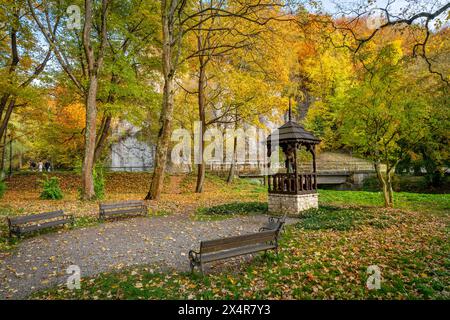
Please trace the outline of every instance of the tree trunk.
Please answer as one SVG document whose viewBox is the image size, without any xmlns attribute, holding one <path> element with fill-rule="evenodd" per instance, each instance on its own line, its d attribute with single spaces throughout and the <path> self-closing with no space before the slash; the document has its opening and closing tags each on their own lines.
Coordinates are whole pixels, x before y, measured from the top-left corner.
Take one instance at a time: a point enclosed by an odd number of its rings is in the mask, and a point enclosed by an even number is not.
<svg viewBox="0 0 450 320">
<path fill-rule="evenodd" d="M 388 174 L 387 183 L 388 190 L 389 202 L 389 207 L 393 207 L 393 194 L 392 177 L 392 173 L 390 173 Z"/>
<path fill-rule="evenodd" d="M 82 169 L 82 194 L 81 196 L 83 200 L 91 200 L 95 198 L 94 184 L 93 177 L 94 157 L 96 142 L 96 131 L 97 109 L 96 103 L 98 86 L 98 80 L 96 74 L 90 78 L 88 93 L 86 100 L 86 119 L 85 142 L 85 150 Z"/>
<path fill-rule="evenodd" d="M 148 200 L 159 200 L 162 190 L 163 183 L 168 151 L 170 136 L 174 99 L 173 94 L 173 78 L 167 77 L 165 81 L 163 96 L 163 100 L 162 111 L 160 119 L 162 125 L 158 135 L 158 137 L 155 158 L 155 166 L 152 178 L 150 189 L 145 199 Z"/>
<path fill-rule="evenodd" d="M 105 117 L 105 118 L 99 134 L 100 134 L 96 144 L 94 155 L 94 163 L 96 163 L 100 158 L 103 150 L 106 144 L 107 138 L 109 135 L 110 130 L 111 126 L 112 117 L 109 115 Z"/>
<path fill-rule="evenodd" d="M 1 156 L 0 175 L 0 181 L 2 181 L 4 179 L 5 175 L 5 164 L 6 146 L 6 140 L 7 132 L 5 131 L 2 137 L 1 135 L 0 138 L 1 140 L 3 137 L 2 148 Z"/>
<path fill-rule="evenodd" d="M 1 123 L 0 128 L 0 136 L 1 136 L 6 132 L 8 124 L 15 106 L 16 102 L 16 98 L 14 97 L 12 97 L 9 103 L 7 108 L 6 113 Z"/>
<path fill-rule="evenodd" d="M 391 168 L 390 168 L 387 174 L 388 196 L 389 194 L 389 206 L 392 207 L 394 206 L 394 200 L 393 181 L 393 177 L 395 173 L 395 169 L 396 165 L 395 165 Z"/>
<path fill-rule="evenodd" d="M 197 175 L 196 193 L 200 193 L 203 191 L 203 187 L 205 178 L 205 170 L 206 166 L 203 155 L 204 147 L 205 146 L 204 139 L 204 134 L 206 131 L 205 96 L 205 89 L 206 75 L 205 64 L 202 56 L 199 59 L 200 64 L 198 86 L 198 97 L 199 117 L 202 127 L 200 131 L 201 133 L 200 139 L 201 151 L 200 149 L 201 157 L 201 162 L 198 166 Z"/>
<path fill-rule="evenodd" d="M 229 174 L 227 179 L 227 183 L 230 184 L 232 183 L 235 175 L 235 171 L 237 156 L 237 138 L 235 135 L 233 145 L 233 151 L 232 162 L 230 167 Z"/>
<path fill-rule="evenodd" d="M 85 140 L 85 146 L 81 177 L 82 187 L 81 199 L 86 200 L 91 200 L 95 198 L 93 170 L 95 165 L 94 160 L 96 145 L 96 134 L 97 108 L 98 76 L 102 67 L 104 58 L 104 53 L 107 39 L 107 24 L 106 20 L 109 2 L 109 0 L 102 0 L 100 42 L 96 58 L 91 41 L 91 31 L 93 23 L 93 10 L 94 4 L 92 0 L 85 0 L 85 17 L 83 33 L 83 45 L 87 62 L 89 79 L 89 85 L 86 97 L 86 117 Z"/>
<path fill-rule="evenodd" d="M 379 161 L 378 161 L 374 163 L 378 179 L 382 187 L 383 195 L 385 206 L 386 207 L 390 207 L 389 195 L 389 191 L 388 186 L 386 180 L 383 176 L 382 172 L 381 171 L 381 166 Z"/>
<path fill-rule="evenodd" d="M 203 161 L 201 164 L 198 164 L 197 175 L 196 193 L 202 193 L 203 191 L 204 180 L 205 180 L 206 165 Z"/>
<path fill-rule="evenodd" d="M 173 39 L 171 24 L 173 23 L 169 17 L 167 5 L 164 0 L 162 3 L 162 30 L 163 36 L 162 65 L 164 81 L 163 97 L 162 102 L 162 108 L 159 122 L 161 127 L 158 135 L 155 159 L 155 165 L 150 188 L 145 200 L 152 200 L 159 200 L 162 191 L 169 144 L 173 110 L 174 106 L 174 68 L 172 58 L 172 50 L 171 43 Z"/>
</svg>

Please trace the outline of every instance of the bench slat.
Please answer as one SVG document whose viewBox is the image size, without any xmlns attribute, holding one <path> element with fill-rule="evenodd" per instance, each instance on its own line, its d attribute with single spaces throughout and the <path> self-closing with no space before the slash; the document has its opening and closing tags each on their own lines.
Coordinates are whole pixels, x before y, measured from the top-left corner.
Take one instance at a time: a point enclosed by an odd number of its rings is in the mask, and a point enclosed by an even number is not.
<svg viewBox="0 0 450 320">
<path fill-rule="evenodd" d="M 241 247 L 249 245 L 265 243 L 271 241 L 275 240 L 277 237 L 277 232 L 272 230 L 268 230 L 270 231 L 265 231 L 246 235 L 236 236 L 220 239 L 211 240 L 207 241 L 202 241 L 200 245 L 200 251 L 202 254 L 205 253 L 227 250 L 238 247 Z"/>
<path fill-rule="evenodd" d="M 15 226 L 18 225 L 33 222 L 50 219 L 52 219 L 63 216 L 64 214 L 65 213 L 61 210 L 58 211 L 48 212 L 43 213 L 24 216 L 18 217 L 13 217 L 9 218 L 11 225 Z"/>
<path fill-rule="evenodd" d="M 208 262 L 220 260 L 229 258 L 242 255 L 273 249 L 277 248 L 275 245 L 267 244 L 260 244 L 258 245 L 254 245 L 242 247 L 237 248 L 230 250 L 207 254 L 206 255 L 202 254 L 201 259 L 202 262 Z"/>
<path fill-rule="evenodd" d="M 144 208 L 136 208 L 134 209 L 129 209 L 110 211 L 106 211 L 102 212 L 102 215 L 106 216 L 117 215 L 125 214 L 130 213 L 142 213 L 146 211 L 142 209 Z"/>
<path fill-rule="evenodd" d="M 139 207 L 145 206 L 145 203 L 142 201 L 128 201 L 126 202 L 119 203 L 101 204 L 99 205 L 100 209 L 104 210 L 108 209 L 112 209 L 128 207 L 136 207 L 141 206 Z"/>
<path fill-rule="evenodd" d="M 64 219 L 37 224 L 28 226 L 20 227 L 19 230 L 20 233 L 26 233 L 31 232 L 42 229 L 46 228 L 53 227 L 65 224 L 71 221 L 69 220 L 71 219 L 67 218 L 65 219 Z"/>
</svg>

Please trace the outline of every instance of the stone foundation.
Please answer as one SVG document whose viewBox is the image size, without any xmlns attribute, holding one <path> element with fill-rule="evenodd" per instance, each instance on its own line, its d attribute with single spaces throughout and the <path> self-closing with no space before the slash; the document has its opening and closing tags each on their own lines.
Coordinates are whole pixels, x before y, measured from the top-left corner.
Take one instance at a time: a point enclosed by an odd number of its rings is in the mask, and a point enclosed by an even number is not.
<svg viewBox="0 0 450 320">
<path fill-rule="evenodd" d="M 268 208 L 270 213 L 278 213 L 299 214 L 303 211 L 313 208 L 318 208 L 318 193 L 312 193 L 310 194 L 293 195 L 285 194 L 269 194 L 268 199 Z"/>
</svg>

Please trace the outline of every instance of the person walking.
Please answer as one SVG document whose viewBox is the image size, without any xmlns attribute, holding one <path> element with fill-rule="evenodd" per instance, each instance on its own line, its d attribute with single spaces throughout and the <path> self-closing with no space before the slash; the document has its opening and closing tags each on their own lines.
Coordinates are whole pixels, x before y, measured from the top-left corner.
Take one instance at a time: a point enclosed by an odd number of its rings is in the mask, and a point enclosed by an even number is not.
<svg viewBox="0 0 450 320">
<path fill-rule="evenodd" d="M 51 165 L 49 161 L 47 160 L 44 165 L 45 169 L 45 171 L 50 172 Z"/>
<path fill-rule="evenodd" d="M 39 161 L 38 166 L 38 171 L 41 172 L 43 171 L 43 162 L 41 161 Z"/>
</svg>

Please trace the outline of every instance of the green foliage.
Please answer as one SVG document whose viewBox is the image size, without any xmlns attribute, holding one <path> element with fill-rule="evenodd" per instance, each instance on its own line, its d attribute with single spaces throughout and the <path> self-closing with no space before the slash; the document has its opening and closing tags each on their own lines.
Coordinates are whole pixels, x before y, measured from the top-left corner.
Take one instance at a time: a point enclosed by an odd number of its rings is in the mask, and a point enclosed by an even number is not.
<svg viewBox="0 0 450 320">
<path fill-rule="evenodd" d="M 94 189 L 96 197 L 98 200 L 102 200 L 104 198 L 105 194 L 105 185 L 104 170 L 102 166 L 97 165 L 94 169 L 93 171 L 94 185 Z"/>
<path fill-rule="evenodd" d="M 267 213 L 268 209 L 267 203 L 259 202 L 232 202 L 234 203 L 229 203 L 207 208 L 200 208 L 198 211 L 199 213 L 207 215 L 234 215 L 239 214 L 243 215 L 248 214 L 262 214 Z"/>
<path fill-rule="evenodd" d="M 6 183 L 2 180 L 0 180 L 0 199 L 3 198 L 3 197 L 5 193 L 7 188 Z"/>
<path fill-rule="evenodd" d="M 49 200 L 59 200 L 63 198 L 63 193 L 61 189 L 59 184 L 59 180 L 57 177 L 53 177 L 49 178 L 46 175 L 45 180 L 41 180 L 43 191 L 41 192 L 40 199 Z"/>
<path fill-rule="evenodd" d="M 443 115 L 442 108 L 445 94 L 436 89 L 439 85 L 417 79 L 416 71 L 412 75 L 408 60 L 404 58 L 402 41 L 394 40 L 381 47 L 366 49 L 360 56 L 366 67 L 359 70 L 360 79 L 354 82 L 343 91 L 333 90 L 314 105 L 308 115 L 307 126 L 329 141 L 325 147 L 345 148 L 353 151 L 356 155 L 386 166 L 386 170 L 380 170 L 380 186 L 384 192 L 385 206 L 394 206 L 392 190 L 396 189 L 394 178 L 397 166 L 401 160 L 408 158 L 421 160 L 419 167 L 426 167 L 428 172 L 432 173 L 429 180 L 430 185 L 442 185 L 438 168 L 446 163 L 442 160 L 448 152 L 448 140 L 443 132 L 448 132 L 448 113 Z"/>
<path fill-rule="evenodd" d="M 375 192 L 379 191 L 381 187 L 379 179 L 375 176 L 374 176 L 364 179 L 362 189 L 365 191 L 370 191 Z M 393 187 L 395 191 L 400 191 L 400 180 L 398 176 L 394 176 L 393 181 Z M 406 191 L 408 190 L 403 190 Z"/>
</svg>

